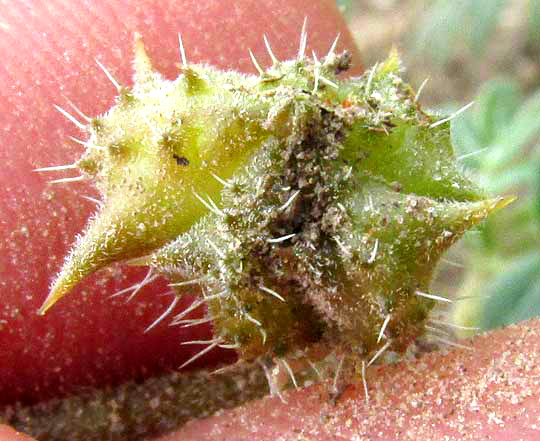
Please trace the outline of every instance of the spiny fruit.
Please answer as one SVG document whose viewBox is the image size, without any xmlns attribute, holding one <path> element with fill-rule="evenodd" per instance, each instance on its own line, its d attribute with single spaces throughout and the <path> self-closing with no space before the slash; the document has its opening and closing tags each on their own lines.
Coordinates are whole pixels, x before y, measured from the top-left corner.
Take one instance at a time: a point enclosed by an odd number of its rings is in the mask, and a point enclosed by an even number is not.
<svg viewBox="0 0 540 441">
<path fill-rule="evenodd" d="M 260 360 L 266 368 L 271 362 L 296 360 L 318 353 L 313 359 L 346 356 L 356 367 L 376 358 L 385 350 L 401 353 L 425 331 L 426 320 L 437 298 L 428 291 L 436 261 L 462 234 L 497 208 L 507 205 L 509 199 L 489 199 L 458 169 L 450 141 L 448 119 L 437 121 L 422 111 L 411 88 L 399 78 L 400 65 L 396 53 L 358 78 L 341 80 L 336 76 L 350 65 L 349 53 L 335 54 L 335 43 L 323 60 L 305 58 L 306 34 L 303 30 L 298 58 L 280 63 L 269 50 L 274 65 L 263 71 L 253 57 L 260 76 L 249 76 L 184 62 L 182 74 L 174 81 L 165 80 L 153 69 L 139 38 L 135 45 L 135 84 L 131 90 L 120 86 L 116 106 L 85 124 L 87 150 L 75 165 L 95 181 L 104 202 L 73 248 L 39 313 L 44 313 L 86 276 L 120 259 L 151 267 L 152 272 L 167 276 L 177 295 L 167 313 L 172 313 L 180 295 L 197 292 L 201 299 L 174 317 L 174 323 L 195 324 L 211 320 L 215 336 L 206 346 L 191 361 L 217 346 L 235 347 L 241 360 Z M 205 302 L 208 317 L 197 321 L 187 319 L 189 312 Z"/>
</svg>

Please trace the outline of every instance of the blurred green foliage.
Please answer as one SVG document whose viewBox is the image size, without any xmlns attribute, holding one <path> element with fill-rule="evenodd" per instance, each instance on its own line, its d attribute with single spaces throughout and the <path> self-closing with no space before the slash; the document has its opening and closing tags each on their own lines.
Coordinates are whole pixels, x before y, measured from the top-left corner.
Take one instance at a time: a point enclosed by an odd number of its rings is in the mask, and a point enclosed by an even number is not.
<svg viewBox="0 0 540 441">
<path fill-rule="evenodd" d="M 459 51 L 465 49 L 477 54 L 482 51 L 493 34 L 500 19 L 504 8 L 511 0 L 436 0 L 431 3 L 419 24 L 415 37 L 414 45 L 416 49 L 428 55 L 436 62 L 444 63 Z M 534 42 L 540 41 L 540 0 L 523 0 L 523 7 L 527 8 L 528 23 L 523 24 L 528 27 L 529 39 Z"/>
<path fill-rule="evenodd" d="M 478 327 L 483 330 L 490 329 L 540 315 L 540 91 L 524 96 L 517 77 L 491 79 L 479 90 L 474 107 L 452 121 L 452 137 L 456 152 L 465 167 L 491 195 L 514 194 L 519 197 L 513 204 L 489 219 L 474 234 L 468 234 L 463 247 L 464 281 L 456 296 L 465 299 L 454 303 L 453 319 L 458 325 Z M 528 47 L 535 53 L 540 53 L 540 0 L 435 0 L 424 4 L 425 13 L 413 27 L 413 52 L 425 54 L 434 65 L 445 63 L 452 59 L 467 60 L 484 60 L 488 63 L 486 46 L 496 46 L 498 26 L 510 20 L 526 38 Z M 533 56 L 536 72 L 540 72 L 540 60 Z"/>
<path fill-rule="evenodd" d="M 529 22 L 529 38 L 533 43 L 540 44 L 540 0 L 529 0 L 529 8 L 528 12 Z"/>
<path fill-rule="evenodd" d="M 353 0 L 336 0 L 337 5 L 339 9 L 344 16 L 348 16 L 350 14 L 353 4 Z"/>
<path fill-rule="evenodd" d="M 467 266 L 469 283 L 465 283 L 459 296 L 475 296 L 468 302 L 459 302 L 455 312 L 455 319 L 463 324 L 489 329 L 535 316 L 540 314 L 540 92 L 528 97 L 523 96 L 516 81 L 511 79 L 495 79 L 485 84 L 479 92 L 475 107 L 463 116 L 453 120 L 451 129 L 454 146 L 465 167 L 470 170 L 491 194 L 516 194 L 519 198 L 513 205 L 489 219 L 477 233 L 467 238 Z"/>
</svg>

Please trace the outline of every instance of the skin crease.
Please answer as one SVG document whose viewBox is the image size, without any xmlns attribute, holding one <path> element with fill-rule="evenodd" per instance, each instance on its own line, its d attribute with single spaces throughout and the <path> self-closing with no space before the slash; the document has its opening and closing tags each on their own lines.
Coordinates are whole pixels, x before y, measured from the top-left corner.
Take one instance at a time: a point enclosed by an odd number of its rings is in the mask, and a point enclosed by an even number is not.
<svg viewBox="0 0 540 441">
<path fill-rule="evenodd" d="M 0 159 L 3 165 L 0 174 L 0 293 L 0 400 L 4 403 L 20 400 L 27 403 L 84 388 L 129 378 L 142 378 L 177 367 L 194 353 L 191 348 L 179 345 L 180 341 L 209 338 L 209 329 L 191 329 L 189 333 L 162 325 L 144 336 L 143 331 L 168 305 L 171 298 L 158 295 L 168 290 L 163 280 L 143 289 L 135 301 L 125 304 L 125 297 L 110 299 L 109 295 L 143 279 L 146 271 L 116 268 L 91 278 L 53 308 L 44 318 L 34 315 L 46 295 L 49 282 L 95 206 L 79 195 L 98 196 L 88 183 L 46 185 L 47 180 L 76 175 L 72 170 L 43 175 L 31 172 L 32 168 L 71 163 L 83 151 L 67 136 L 85 137 L 51 106 L 57 104 L 69 110 L 68 98 L 90 116 L 104 111 L 112 104 L 116 90 L 94 63 L 97 57 L 122 84 L 130 84 L 132 32 L 140 32 L 157 69 L 171 79 L 177 75 L 178 52 L 177 31 L 181 31 L 189 60 L 209 62 L 224 68 L 232 68 L 254 73 L 247 50 L 250 46 L 263 66 L 270 64 L 261 37 L 265 32 L 278 58 L 294 57 L 302 18 L 308 17 L 309 45 L 323 55 L 339 30 L 343 34 L 338 49 L 355 48 L 332 1 L 267 0 L 262 8 L 257 0 L 229 2 L 160 1 L 71 2 L 67 0 L 29 3 L 0 0 L 1 99 L 0 104 Z M 436 400 L 427 393 L 430 386 L 442 386 L 449 377 L 463 379 L 472 387 L 481 385 L 484 377 L 471 375 L 493 360 L 501 359 L 500 372 L 516 367 L 518 355 L 538 353 L 538 323 L 531 324 L 476 340 L 476 352 L 463 351 L 429 354 L 429 369 L 435 380 L 421 372 L 396 379 L 399 374 L 413 369 L 408 363 L 371 372 L 370 389 L 381 392 L 388 383 L 397 385 L 384 398 L 396 408 L 410 404 L 410 390 L 425 391 L 424 406 L 404 414 L 412 419 Z M 246 439 L 300 439 L 292 420 L 312 401 L 310 412 L 318 416 L 305 424 L 312 432 L 321 427 L 319 440 L 336 439 L 331 433 L 323 432 L 324 420 L 318 413 L 329 407 L 323 390 L 314 386 L 304 391 L 288 393 L 287 406 L 274 399 L 263 400 L 216 417 L 187 425 L 181 432 L 164 437 L 167 441 L 211 438 L 218 429 L 225 439 L 236 439 L 237 429 L 246 420 L 260 420 L 260 427 Z M 537 418 L 540 393 L 533 380 L 538 373 L 526 362 L 522 370 L 522 388 L 531 387 L 530 394 L 521 404 L 526 411 L 505 419 L 507 433 L 492 423 L 487 424 L 489 411 L 497 418 L 507 410 L 505 395 L 488 408 L 480 408 L 480 426 L 470 425 L 470 439 L 480 439 L 485 431 L 495 440 L 517 439 L 534 440 L 539 435 L 531 431 L 529 418 Z M 376 401 L 369 410 L 363 409 L 363 395 L 352 386 L 338 402 L 336 409 L 356 404 L 366 413 L 378 412 L 386 404 Z M 420 439 L 444 439 L 448 421 L 435 417 L 429 423 L 432 431 Z M 402 415 L 391 414 L 371 427 L 369 433 L 394 425 Z M 0 441 L 31 439 L 0 425 Z M 232 355 L 212 352 L 193 367 L 207 366 Z M 350 424 L 359 431 L 363 413 Z M 500 381 L 498 391 L 508 391 L 508 382 Z M 340 412 L 337 421 L 349 425 Z M 269 417 L 274 410 L 281 423 Z M 498 396 L 490 389 L 489 396 Z"/>
</svg>

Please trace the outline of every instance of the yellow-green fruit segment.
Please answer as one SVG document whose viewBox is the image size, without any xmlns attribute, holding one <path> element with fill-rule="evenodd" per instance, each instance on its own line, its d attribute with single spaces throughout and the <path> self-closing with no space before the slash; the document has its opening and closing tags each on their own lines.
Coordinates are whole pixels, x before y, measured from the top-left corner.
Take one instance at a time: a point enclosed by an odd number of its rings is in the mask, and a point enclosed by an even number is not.
<svg viewBox="0 0 540 441">
<path fill-rule="evenodd" d="M 434 301 L 426 296 L 437 259 L 467 230 L 510 200 L 489 198 L 459 170 L 449 139 L 449 123 L 440 124 L 422 111 L 411 88 L 399 78 L 399 62 L 395 54 L 360 78 L 341 80 L 336 76 L 349 65 L 349 55 L 330 53 L 320 61 L 303 58 L 277 63 L 257 77 L 196 65 L 186 65 L 178 79 L 169 82 L 153 71 L 141 43 L 137 42 L 135 87 L 121 90 L 116 106 L 88 124 L 87 150 L 77 165 L 94 178 L 104 203 L 72 250 L 40 311 L 42 314 L 86 276 L 116 261 L 137 258 L 177 284 L 178 295 L 198 289 L 212 319 L 217 343 L 235 346 L 242 358 L 281 357 L 319 342 L 366 358 L 381 348 L 381 328 L 393 351 L 401 352 L 424 331 L 424 324 Z"/>
</svg>

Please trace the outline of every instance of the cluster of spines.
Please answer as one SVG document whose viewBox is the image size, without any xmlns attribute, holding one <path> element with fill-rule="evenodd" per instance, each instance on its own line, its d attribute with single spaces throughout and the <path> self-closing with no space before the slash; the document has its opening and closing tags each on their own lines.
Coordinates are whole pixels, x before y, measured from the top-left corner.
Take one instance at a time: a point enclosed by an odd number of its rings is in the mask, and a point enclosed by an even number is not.
<svg viewBox="0 0 540 441">
<path fill-rule="evenodd" d="M 369 170 L 369 155 L 355 143 L 362 142 L 369 147 L 373 136 L 383 132 L 389 139 L 399 130 L 420 140 L 426 132 L 446 123 L 448 119 L 432 122 L 417 106 L 418 94 L 414 95 L 395 74 L 398 68 L 396 56 L 370 70 L 363 79 L 340 84 L 334 75 L 347 68 L 349 55 L 335 55 L 336 40 L 322 63 L 313 52 L 313 62 L 305 62 L 307 35 L 304 22 L 296 61 L 280 63 L 263 37 L 273 65 L 264 71 L 250 51 L 259 79 L 247 83 L 258 91 L 257 98 L 277 101 L 259 112 L 265 117 L 259 128 L 263 133 L 254 158 L 239 161 L 223 175 L 211 166 L 205 171 L 213 177 L 213 184 L 203 193 L 193 189 L 189 201 L 200 204 L 189 219 L 158 239 L 142 237 L 152 243 L 105 259 L 91 261 L 88 268 L 78 268 L 78 274 L 61 274 L 41 311 L 42 313 L 83 276 L 117 258 L 133 257 L 158 249 L 151 257 L 140 260 L 168 276 L 176 293 L 171 304 L 148 330 L 173 313 L 181 294 L 200 290 L 200 299 L 173 319 L 173 324 L 192 326 L 213 321 L 217 338 L 207 342 L 193 341 L 185 344 L 203 344 L 207 347 L 183 364 L 182 368 L 217 346 L 234 347 L 244 359 L 278 360 L 297 384 L 287 358 L 325 340 L 338 348 L 337 374 L 346 356 L 360 362 L 362 373 L 388 349 L 402 351 L 426 328 L 427 314 L 434 301 L 447 299 L 427 292 L 433 265 L 445 249 L 467 229 L 508 200 L 491 201 L 457 207 L 440 200 L 460 195 L 463 201 L 482 199 L 476 188 L 452 170 L 448 172 L 431 156 L 431 161 L 443 171 L 442 176 L 454 184 L 434 191 L 414 188 L 415 176 L 403 176 L 399 170 Z M 98 178 L 103 174 L 102 156 L 129 150 L 132 146 L 110 141 L 107 148 L 96 143 L 105 121 L 89 118 L 69 103 L 87 124 L 83 124 L 60 107 L 56 108 L 78 127 L 93 134 L 87 143 L 88 152 L 77 164 L 37 169 L 55 171 L 79 167 Z M 417 258 L 412 244 L 404 245 L 411 254 L 395 257 L 392 241 L 399 243 L 407 229 L 385 229 L 390 217 L 396 226 L 414 222 L 414 215 L 432 216 L 440 210 L 440 231 L 436 234 L 420 228 L 415 234 L 421 242 L 423 267 L 409 272 L 409 280 L 402 280 L 396 275 L 407 267 L 402 261 Z M 137 94 L 163 81 L 153 70 L 139 39 L 136 44 L 136 87 L 131 91 L 119 85 L 105 68 L 99 64 L 119 92 L 118 105 L 123 109 L 137 104 Z M 290 170 L 291 155 L 305 154 L 309 148 L 322 150 L 313 190 L 317 200 L 307 203 L 297 175 L 288 183 L 282 175 Z M 228 89 L 236 89 L 234 77 L 188 65 L 181 38 L 179 38 L 187 95 L 207 94 L 213 81 Z M 181 131 L 171 127 L 154 143 L 172 151 L 177 166 L 189 166 L 190 159 L 175 151 Z M 284 222 L 277 214 L 292 210 L 296 203 L 313 211 L 303 223 L 283 232 L 280 226 L 292 227 L 294 219 Z M 187 319 L 189 312 L 206 303 L 209 315 L 201 319 Z M 152 270 L 142 282 L 133 287 L 131 297 L 157 276 Z M 399 192 L 435 195 L 436 201 L 414 195 L 405 202 Z M 111 190 L 107 181 L 102 189 L 106 203 Z M 67 182 L 85 178 L 81 176 L 51 182 Z M 426 203 L 426 213 L 414 208 L 419 204 Z M 275 332 L 268 332 L 268 324 L 275 320 Z M 333 91 L 317 98 L 322 88 Z M 391 175 L 398 180 L 388 190 Z M 278 262 L 271 272 L 264 266 Z M 275 189 L 286 189 L 281 199 Z M 369 209 L 359 208 L 359 197 Z M 449 163 L 453 158 L 451 153 L 443 159 Z M 307 164 L 299 162 L 296 173 Z M 434 155 L 448 154 L 443 148 Z M 167 247 L 162 244 L 179 237 Z M 248 162 L 245 172 L 237 171 Z M 417 130 L 408 131 L 414 125 L 421 126 Z M 142 229 L 149 229 L 143 218 Z M 287 286 L 287 292 L 275 288 Z M 313 229 L 305 227 L 311 220 Z M 432 150 L 423 154 L 428 159 Z"/>
</svg>

